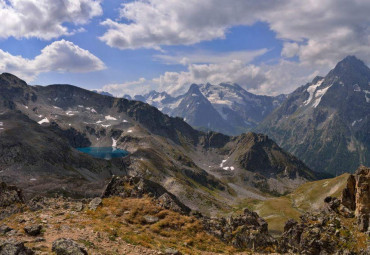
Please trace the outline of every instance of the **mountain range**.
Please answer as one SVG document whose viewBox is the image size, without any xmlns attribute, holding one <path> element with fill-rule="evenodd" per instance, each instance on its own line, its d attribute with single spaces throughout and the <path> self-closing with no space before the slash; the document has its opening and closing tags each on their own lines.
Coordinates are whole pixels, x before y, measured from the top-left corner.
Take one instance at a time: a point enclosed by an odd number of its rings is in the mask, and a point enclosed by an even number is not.
<svg viewBox="0 0 370 255">
<path fill-rule="evenodd" d="M 233 137 L 213 132 L 203 132 L 194 129 L 181 118 L 174 118 L 164 114 L 154 107 L 142 102 L 102 95 L 70 85 L 30 86 L 20 79 L 10 74 L 5 73 L 0 76 L 0 159 L 0 177 L 4 180 L 16 184 L 28 193 L 63 191 L 78 196 L 99 193 L 104 186 L 104 181 L 113 174 L 142 176 L 160 183 L 177 196 L 189 207 L 210 213 L 229 207 L 240 199 L 253 198 L 264 199 L 269 196 L 288 192 L 306 181 L 322 178 L 321 174 L 312 171 L 300 160 L 283 150 L 273 141 L 263 134 L 248 133 Z M 87 146 L 98 147 L 115 147 L 127 150 L 131 155 L 127 158 L 108 161 L 93 158 L 74 149 Z M 90 189 L 82 188 L 82 182 L 95 187 Z M 198 86 L 192 86 L 193 92 L 199 92 Z"/>
<path fill-rule="evenodd" d="M 286 99 L 286 95 L 280 95 L 275 97 L 256 95 L 248 92 L 237 84 L 233 83 L 223 83 L 215 85 L 208 84 L 192 84 L 189 89 L 185 94 L 175 97 L 163 92 L 152 91 L 143 95 L 137 95 L 133 97 L 125 94 L 124 98 L 138 100 L 149 104 L 156 107 L 164 113 L 176 117 L 181 117 L 188 123 L 197 129 L 206 131 L 211 130 L 230 135 L 238 135 L 253 129 L 267 116 Z"/>
</svg>

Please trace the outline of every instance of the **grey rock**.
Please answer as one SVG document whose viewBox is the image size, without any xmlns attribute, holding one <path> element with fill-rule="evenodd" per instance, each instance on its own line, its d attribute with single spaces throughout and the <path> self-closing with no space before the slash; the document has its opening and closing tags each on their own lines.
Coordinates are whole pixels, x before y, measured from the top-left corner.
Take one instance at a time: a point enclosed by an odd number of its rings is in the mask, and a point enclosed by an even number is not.
<svg viewBox="0 0 370 255">
<path fill-rule="evenodd" d="M 55 240 L 52 245 L 52 251 L 56 253 L 58 255 L 86 255 L 88 254 L 86 248 L 81 245 L 70 239 L 62 238 Z"/>
<path fill-rule="evenodd" d="M 25 243 L 12 240 L 9 240 L 5 241 L 0 241 L 0 255 L 33 255 L 34 253 L 33 251 L 24 246 L 24 244 Z"/>
<path fill-rule="evenodd" d="M 3 235 L 11 231 L 13 229 L 7 226 L 8 225 L 2 224 L 4 225 L 0 225 L 0 235 Z"/>
<path fill-rule="evenodd" d="M 36 236 L 40 234 L 42 229 L 42 226 L 40 225 L 32 225 L 24 227 L 24 231 L 27 232 L 25 233 L 31 236 Z"/>
<path fill-rule="evenodd" d="M 94 210 L 95 211 L 98 207 L 102 205 L 102 199 L 98 197 L 97 197 L 93 199 L 92 199 L 90 203 L 89 204 L 89 208 L 90 210 Z"/>
<path fill-rule="evenodd" d="M 159 221 L 159 218 L 155 216 L 147 215 L 145 215 L 144 218 L 146 223 L 151 224 L 153 224 Z"/>
<path fill-rule="evenodd" d="M 166 248 L 164 252 L 166 255 L 181 255 L 182 253 L 177 250 L 178 249 L 170 248 Z"/>
</svg>

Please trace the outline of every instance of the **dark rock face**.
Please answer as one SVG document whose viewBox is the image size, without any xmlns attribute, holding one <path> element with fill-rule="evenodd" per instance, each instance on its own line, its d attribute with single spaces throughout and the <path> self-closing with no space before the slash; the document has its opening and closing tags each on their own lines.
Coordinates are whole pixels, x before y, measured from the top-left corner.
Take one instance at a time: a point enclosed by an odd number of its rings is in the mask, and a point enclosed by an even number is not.
<svg viewBox="0 0 370 255">
<path fill-rule="evenodd" d="M 360 231 L 365 232 L 369 230 L 370 204 L 370 168 L 362 166 L 353 174 L 349 177 L 347 183 L 347 187 L 343 190 L 342 197 L 342 204 L 350 209 L 350 210 L 355 211 L 355 215 L 357 219 L 359 228 Z"/>
<path fill-rule="evenodd" d="M 36 236 L 40 234 L 42 229 L 42 226 L 40 225 L 29 225 L 31 226 L 26 226 L 24 229 L 27 234 L 31 236 Z"/>
<path fill-rule="evenodd" d="M 61 238 L 54 241 L 52 247 L 52 251 L 54 252 L 58 255 L 86 255 L 88 254 L 85 248 L 74 241 L 73 240 L 64 238 Z"/>
<path fill-rule="evenodd" d="M 0 241 L 0 254 L 3 255 L 33 255 L 34 253 L 33 251 L 24 246 L 24 244 L 25 243 L 16 241 L 10 240 L 6 240 L 8 241 Z"/>
<path fill-rule="evenodd" d="M 76 129 L 72 128 L 71 128 L 64 130 L 59 127 L 57 123 L 53 122 L 52 122 L 50 126 L 50 129 L 62 137 L 66 138 L 71 146 L 75 148 L 86 147 L 92 146 L 90 141 L 86 136 L 86 134 L 79 133 Z"/>
<path fill-rule="evenodd" d="M 129 197 L 140 198 L 145 195 L 149 195 L 157 200 L 159 205 L 167 209 L 168 209 L 185 214 L 189 214 L 191 210 L 177 199 L 178 198 L 168 191 L 165 188 L 158 184 L 140 177 L 130 177 L 126 176 L 122 177 L 114 176 L 108 184 L 103 193 L 102 198 L 114 196 L 118 196 L 124 198 Z"/>
<path fill-rule="evenodd" d="M 246 248 L 260 251 L 268 249 L 272 249 L 276 243 L 275 239 L 270 236 L 268 232 L 268 225 L 264 219 L 258 216 L 258 214 L 245 209 L 244 214 L 237 217 L 223 218 L 212 218 L 204 217 L 202 220 L 205 230 L 211 234 L 232 245 L 238 248 Z"/>
</svg>

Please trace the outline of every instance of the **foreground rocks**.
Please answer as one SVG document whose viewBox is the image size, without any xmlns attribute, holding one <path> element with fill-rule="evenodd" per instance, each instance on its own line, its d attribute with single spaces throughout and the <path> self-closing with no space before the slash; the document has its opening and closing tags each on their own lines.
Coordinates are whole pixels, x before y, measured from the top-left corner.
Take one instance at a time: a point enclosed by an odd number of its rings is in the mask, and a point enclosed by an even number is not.
<svg viewBox="0 0 370 255">
<path fill-rule="evenodd" d="M 82 246 L 74 241 L 70 239 L 65 238 L 61 238 L 59 239 L 54 241 L 52 247 L 52 251 L 56 253 L 58 255 L 86 255 L 88 254 L 85 248 L 85 247 Z"/>
<path fill-rule="evenodd" d="M 282 236 L 279 240 L 278 251 L 283 253 L 288 252 L 311 255 L 320 254 L 370 254 L 369 236 L 369 232 L 366 234 L 361 232 L 369 231 L 370 189 L 369 191 L 370 181 L 370 168 L 360 167 L 356 172 L 348 178 L 347 185 L 342 194 L 341 199 L 330 197 L 324 198 L 325 206 L 318 213 L 308 213 L 301 216 L 301 221 L 290 220 L 286 222 Z"/>
<path fill-rule="evenodd" d="M 343 191 L 341 199 L 343 205 L 354 212 L 359 226 L 359 230 L 363 232 L 370 231 L 369 227 L 370 207 L 370 168 L 363 166 L 361 166 L 355 173 L 354 175 L 350 175 L 347 182 L 347 187 Z"/>
<path fill-rule="evenodd" d="M 191 210 L 187 206 L 180 202 L 176 196 L 169 192 L 161 185 L 146 179 L 139 177 L 132 177 L 126 176 L 120 177 L 115 175 L 108 184 L 103 192 L 102 197 L 103 198 L 114 196 L 118 196 L 124 198 L 130 197 L 137 198 L 141 198 L 146 195 L 155 198 L 157 202 L 161 207 L 177 212 L 184 214 L 189 214 Z"/>
<path fill-rule="evenodd" d="M 17 241 L 13 240 L 1 241 L 0 239 L 0 254 L 3 255 L 31 255 L 35 254 L 34 252 L 26 247 L 25 248 L 24 242 Z"/>
<path fill-rule="evenodd" d="M 259 251 L 270 250 L 274 250 L 276 243 L 275 239 L 269 235 L 268 230 L 268 225 L 264 219 L 258 216 L 258 214 L 245 209 L 244 214 L 236 217 L 222 218 L 212 218 L 204 217 L 202 221 L 204 226 L 205 230 L 224 241 L 238 248 L 246 248 Z"/>
</svg>

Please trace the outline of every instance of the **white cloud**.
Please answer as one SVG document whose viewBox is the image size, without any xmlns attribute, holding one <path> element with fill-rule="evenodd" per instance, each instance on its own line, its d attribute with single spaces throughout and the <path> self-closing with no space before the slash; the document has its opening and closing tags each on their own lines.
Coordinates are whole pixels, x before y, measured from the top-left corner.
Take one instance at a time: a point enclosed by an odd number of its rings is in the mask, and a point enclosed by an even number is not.
<svg viewBox="0 0 370 255">
<path fill-rule="evenodd" d="M 41 50 L 41 54 L 32 59 L 27 59 L 20 56 L 15 56 L 0 49 L 0 72 L 9 72 L 18 75 L 19 77 L 28 81 L 32 81 L 38 74 L 51 71 L 62 72 L 88 72 L 101 70 L 105 68 L 104 63 L 97 57 L 92 54 L 88 51 L 83 49 L 69 41 L 61 40 L 60 41 L 56 41 Z"/>
<path fill-rule="evenodd" d="M 123 49 L 150 48 L 158 49 L 163 45 L 187 45 L 218 38 L 225 38 L 229 28 L 239 25 L 251 25 L 259 21 L 266 22 L 272 31 L 276 33 L 278 38 L 290 43 L 285 43 L 281 56 L 288 57 L 298 56 L 301 62 L 326 66 L 333 65 L 348 54 L 360 56 L 366 61 L 370 62 L 370 14 L 370 1 L 358 0 L 351 1 L 343 0 L 311 0 L 307 1 L 295 0 L 266 0 L 262 1 L 242 0 L 189 0 L 185 1 L 179 0 L 140 0 L 123 4 L 121 10 L 121 18 L 130 23 L 108 20 L 101 23 L 109 28 L 100 39 L 111 46 Z"/>
<path fill-rule="evenodd" d="M 167 64 L 181 64 L 186 65 L 190 64 L 211 63 L 216 64 L 216 63 L 220 64 L 221 63 L 230 62 L 235 60 L 239 60 L 245 63 L 248 63 L 255 59 L 255 58 L 264 54 L 269 50 L 267 49 L 258 49 L 260 50 L 248 51 L 243 51 L 221 52 L 211 52 L 201 51 L 189 53 L 182 53 L 178 52 L 174 55 L 164 54 L 155 55 L 154 58 L 159 60 Z"/>
<path fill-rule="evenodd" d="M 0 0 L 0 15 L 1 19 L 0 34 L 0 38 L 7 38 L 11 37 L 20 38 L 27 38 L 34 37 L 47 40 L 64 35 L 69 35 L 78 32 L 83 31 L 81 27 L 74 30 L 71 30 L 64 24 L 69 23 L 77 26 L 86 24 L 91 18 L 102 14 L 102 9 L 100 5 L 101 0 Z"/>
</svg>

